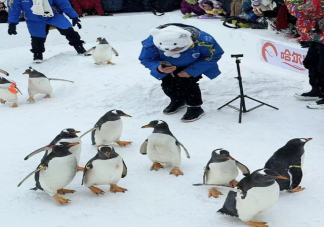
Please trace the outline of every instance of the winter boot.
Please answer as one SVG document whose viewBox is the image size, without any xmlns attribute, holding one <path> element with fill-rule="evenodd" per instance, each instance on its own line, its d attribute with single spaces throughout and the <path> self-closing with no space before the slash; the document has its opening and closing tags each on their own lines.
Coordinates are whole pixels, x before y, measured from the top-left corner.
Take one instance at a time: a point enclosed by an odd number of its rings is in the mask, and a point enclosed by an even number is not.
<svg viewBox="0 0 324 227">
<path fill-rule="evenodd" d="M 75 49 L 79 55 L 81 55 L 85 53 L 86 51 L 83 46 L 84 45 L 77 45 L 73 47 L 75 48 Z"/>
<path fill-rule="evenodd" d="M 320 90 L 318 88 L 314 87 L 312 87 L 311 91 L 305 93 L 299 94 L 297 93 L 293 96 L 297 99 L 305 101 L 317 101 L 321 99 L 319 96 L 320 96 Z"/>
<path fill-rule="evenodd" d="M 42 53 L 34 53 L 34 58 L 33 59 L 34 61 L 32 62 L 39 64 L 40 62 L 41 64 L 43 60 L 43 56 Z"/>
<path fill-rule="evenodd" d="M 179 111 L 180 109 L 185 107 L 186 106 L 184 102 L 172 102 L 171 100 L 171 102 L 163 111 L 164 114 L 169 115 L 173 114 Z"/>
<path fill-rule="evenodd" d="M 181 119 L 182 122 L 190 122 L 200 119 L 204 114 L 205 116 L 204 110 L 199 106 L 197 107 L 189 107 L 187 108 L 187 112 L 185 114 Z"/>
<path fill-rule="evenodd" d="M 323 98 L 318 101 L 317 102 L 308 104 L 307 107 L 311 109 L 324 109 L 324 98 Z"/>
</svg>

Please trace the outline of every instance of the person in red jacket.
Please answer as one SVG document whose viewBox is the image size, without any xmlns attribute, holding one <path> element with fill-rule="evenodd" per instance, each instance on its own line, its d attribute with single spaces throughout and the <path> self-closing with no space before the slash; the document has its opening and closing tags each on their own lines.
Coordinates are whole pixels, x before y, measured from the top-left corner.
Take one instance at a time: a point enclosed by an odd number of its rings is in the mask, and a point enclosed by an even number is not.
<svg viewBox="0 0 324 227">
<path fill-rule="evenodd" d="M 89 10 L 93 9 L 99 14 L 97 15 L 105 16 L 109 16 L 112 14 L 105 13 L 102 6 L 101 1 L 102 0 L 70 0 L 72 6 L 79 16 L 82 16 L 83 12 L 83 10 Z"/>
<path fill-rule="evenodd" d="M 304 66 L 309 70 L 309 82 L 312 88 L 311 91 L 304 93 L 300 94 L 296 94 L 295 97 L 300 100 L 312 100 L 317 102 L 313 103 L 307 105 L 308 108 L 317 109 L 324 108 L 324 5 L 322 0 L 286 0 L 285 3 L 288 9 L 289 13 L 297 18 L 297 25 L 298 32 L 301 36 L 301 41 L 310 41 L 310 46 L 307 53 L 306 57 L 303 62 Z"/>
</svg>

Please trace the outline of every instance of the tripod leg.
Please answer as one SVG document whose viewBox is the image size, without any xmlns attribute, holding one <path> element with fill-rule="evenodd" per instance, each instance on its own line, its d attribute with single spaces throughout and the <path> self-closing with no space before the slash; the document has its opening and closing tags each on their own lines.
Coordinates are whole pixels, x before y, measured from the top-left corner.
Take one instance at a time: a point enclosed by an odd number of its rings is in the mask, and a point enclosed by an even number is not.
<svg viewBox="0 0 324 227">
<path fill-rule="evenodd" d="M 227 103 L 217 109 L 219 110 L 231 103 L 241 97 L 239 96 L 237 96 L 237 97 Z"/>
<path fill-rule="evenodd" d="M 241 123 L 242 117 L 243 108 L 245 108 L 244 103 L 245 105 L 244 101 L 244 97 L 241 97 L 240 105 L 239 114 L 239 123 Z"/>
<path fill-rule="evenodd" d="M 255 99 L 248 96 L 244 96 L 252 100 L 260 103 L 264 105 L 268 106 L 277 110 L 279 110 L 279 109 L 275 107 L 260 101 Z"/>
</svg>

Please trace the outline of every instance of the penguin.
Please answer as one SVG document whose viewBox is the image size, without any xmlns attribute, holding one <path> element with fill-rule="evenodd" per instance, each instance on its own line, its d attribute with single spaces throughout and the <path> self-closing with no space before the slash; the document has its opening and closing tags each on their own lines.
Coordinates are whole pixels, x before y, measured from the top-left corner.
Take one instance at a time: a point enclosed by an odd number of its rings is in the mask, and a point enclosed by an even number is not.
<svg viewBox="0 0 324 227">
<path fill-rule="evenodd" d="M 131 117 L 131 116 L 124 113 L 123 111 L 114 109 L 109 111 L 99 119 L 92 130 L 91 138 L 92 140 L 92 145 L 108 145 L 111 143 L 115 142 L 120 146 L 126 146 L 131 144 L 133 142 L 121 141 L 120 140 L 123 128 L 123 123 L 120 117 L 122 116 L 125 117 Z"/>
<path fill-rule="evenodd" d="M 26 160 L 35 155 L 43 151 L 46 151 L 42 159 L 42 160 L 51 153 L 52 149 L 53 146 L 59 142 L 79 143 L 78 144 L 69 148 L 69 151 L 76 157 L 78 165 L 77 170 L 78 171 L 83 171 L 84 169 L 83 167 L 79 167 L 79 162 L 80 160 L 82 143 L 81 138 L 76 135 L 76 134 L 81 132 L 79 131 L 78 131 L 73 128 L 66 128 L 68 129 L 63 129 L 49 144 L 43 147 L 36 150 L 25 157 L 24 160 Z"/>
<path fill-rule="evenodd" d="M 277 174 L 272 170 L 266 169 L 260 169 L 255 171 L 251 174 L 245 177 L 233 188 L 227 188 L 230 190 L 223 206 L 217 213 L 228 215 L 232 217 L 236 217 L 240 219 L 248 225 L 252 227 L 268 227 L 265 222 L 254 222 L 252 221 L 255 216 L 271 207 L 278 201 L 280 190 L 278 183 L 273 179 L 277 178 L 287 180 L 289 179 L 285 177 Z"/>
<path fill-rule="evenodd" d="M 93 185 L 110 185 L 110 192 L 124 192 L 128 190 L 117 185 L 120 179 L 126 177 L 127 173 L 127 168 L 125 163 L 122 158 L 119 154 L 115 152 L 115 149 L 111 146 L 104 145 L 98 147 L 98 153 L 90 160 L 88 162 L 85 167 L 82 181 L 82 185 L 84 185 L 91 190 L 92 193 L 97 194 L 104 194 L 104 191 L 99 188 Z"/>
<path fill-rule="evenodd" d="M 29 75 L 28 86 L 29 99 L 27 101 L 31 102 L 35 102 L 34 96 L 37 94 L 45 94 L 44 98 L 51 98 L 51 94 L 53 90 L 53 89 L 50 83 L 50 80 L 55 80 L 69 82 L 74 83 L 73 81 L 65 80 L 64 79 L 48 78 L 42 73 L 39 72 L 31 67 L 28 68 L 23 74 Z"/>
<path fill-rule="evenodd" d="M 115 63 L 111 62 L 112 58 L 112 52 L 114 53 L 116 57 L 119 56 L 118 52 L 109 44 L 105 38 L 98 37 L 96 41 L 100 43 L 86 52 L 85 55 L 89 55 L 93 50 L 92 58 L 93 57 L 95 64 L 100 65 L 98 64 L 105 63 L 112 65 L 115 65 Z"/>
<path fill-rule="evenodd" d="M 78 145 L 78 143 L 59 142 L 52 147 L 52 152 L 42 160 L 42 162 L 38 165 L 37 169 L 27 176 L 23 181 L 18 184 L 18 187 L 30 176 L 35 172 L 35 179 L 37 188 L 44 191 L 55 199 L 55 201 L 61 204 L 67 203 L 71 200 L 58 196 L 58 194 L 72 193 L 76 192 L 74 190 L 62 189 L 69 184 L 74 178 L 76 174 L 77 170 L 77 160 L 75 156 L 68 150 L 72 146 Z"/>
<path fill-rule="evenodd" d="M 276 179 L 280 187 L 280 191 L 286 190 L 292 193 L 301 191 L 306 189 L 298 185 L 302 182 L 301 181 L 303 176 L 302 168 L 304 160 L 305 153 L 304 146 L 308 141 L 312 140 L 312 138 L 296 138 L 287 142 L 287 144 L 275 152 L 265 164 L 265 168 L 271 169 L 275 171 L 281 175 L 289 178 L 289 181 L 285 181 L 280 179 Z"/>
<path fill-rule="evenodd" d="M 156 171 L 161 168 L 164 168 L 161 163 L 169 163 L 174 167 L 169 173 L 176 176 L 183 175 L 183 172 L 179 169 L 181 162 L 180 146 L 182 146 L 186 153 L 188 158 L 191 158 L 187 150 L 175 137 L 171 132 L 168 125 L 165 121 L 159 120 L 155 120 L 146 125 L 141 128 L 154 128 L 153 132 L 144 142 L 141 146 L 140 151 L 141 154 L 146 155 L 146 153 L 148 157 L 153 163 L 150 169 Z"/>
<path fill-rule="evenodd" d="M 226 150 L 220 149 L 216 149 L 211 153 L 211 158 L 204 169 L 205 169 L 203 178 L 203 182 L 209 184 L 213 184 L 226 185 L 235 186 L 238 182 L 235 180 L 238 175 L 238 167 L 245 177 L 250 174 L 249 169 L 244 165 L 230 156 L 230 153 Z M 222 193 L 214 188 L 209 189 L 209 197 L 214 197 L 216 198 L 220 195 L 222 195 Z"/>
<path fill-rule="evenodd" d="M 20 91 L 14 82 L 10 81 L 3 77 L 0 77 L 0 100 L 1 104 L 5 104 L 7 102 L 11 102 L 13 103 L 11 107 L 14 108 L 18 107 L 17 101 L 18 103 L 18 98 L 17 93 L 20 92 Z"/>
<path fill-rule="evenodd" d="M 7 76 L 9 76 L 9 73 L 1 69 L 0 68 L 0 73 L 2 73 L 6 75 Z"/>
</svg>

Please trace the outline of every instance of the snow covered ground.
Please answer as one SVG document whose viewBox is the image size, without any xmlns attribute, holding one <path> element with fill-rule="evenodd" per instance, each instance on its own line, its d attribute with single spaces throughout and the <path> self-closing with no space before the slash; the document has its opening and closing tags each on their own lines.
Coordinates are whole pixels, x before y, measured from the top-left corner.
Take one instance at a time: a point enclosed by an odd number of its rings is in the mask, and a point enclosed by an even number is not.
<svg viewBox="0 0 324 227">
<path fill-rule="evenodd" d="M 193 187 L 192 184 L 202 182 L 203 168 L 209 160 L 212 149 L 223 148 L 231 152 L 232 156 L 249 167 L 253 171 L 262 167 L 270 156 L 292 138 L 315 138 L 305 146 L 306 156 L 302 186 L 306 187 L 305 191 L 293 194 L 282 192 L 279 201 L 272 208 L 256 217 L 256 221 L 267 221 L 270 227 L 314 227 L 324 226 L 323 214 L 324 204 L 322 189 L 324 185 L 323 178 L 323 110 L 311 110 L 304 107 L 307 103 L 295 100 L 292 94 L 309 89 L 307 76 L 273 66 L 260 61 L 259 47 L 261 36 L 297 47 L 298 46 L 269 31 L 237 30 L 224 28 L 219 21 L 191 19 L 183 21 L 179 12 L 174 12 L 158 18 L 149 13 L 122 14 L 107 18 L 99 17 L 82 18 L 83 29 L 79 31 L 88 49 L 95 45 L 96 37 L 104 36 L 119 53 L 119 57 L 112 59 L 117 65 L 94 65 L 91 57 L 76 56 L 74 51 L 56 31 L 51 31 L 46 45 L 45 62 L 39 65 L 31 64 L 30 41 L 25 23 L 17 26 L 18 36 L 7 36 L 7 24 L 0 24 L 0 68 L 10 72 L 10 79 L 16 81 L 23 94 L 19 96 L 19 108 L 13 109 L 7 104 L 0 106 L 1 131 L 0 142 L 1 157 L 0 172 L 2 198 L 0 204 L 0 226 L 39 227 L 127 226 L 138 227 L 184 226 L 189 227 L 218 226 L 246 226 L 243 222 L 216 213 L 222 206 L 226 197 L 226 191 L 219 199 L 208 198 L 208 187 Z M 119 186 L 127 188 L 127 193 L 111 194 L 106 186 L 99 187 L 106 191 L 105 195 L 96 196 L 81 184 L 82 173 L 78 173 L 74 180 L 67 188 L 77 190 L 74 194 L 63 196 L 72 200 L 68 205 L 60 205 L 44 192 L 28 190 L 35 185 L 32 177 L 18 188 L 17 184 L 38 165 L 41 155 L 36 156 L 27 161 L 22 160 L 26 155 L 38 148 L 48 144 L 63 128 L 72 127 L 83 132 L 91 128 L 102 115 L 114 108 L 122 110 L 133 118 L 123 118 L 124 124 L 123 140 L 134 141 L 131 146 L 123 148 L 116 146 L 116 151 L 123 157 L 128 168 L 128 176 L 119 182 Z M 180 22 L 194 25 L 214 35 L 226 53 L 219 63 L 222 74 L 212 82 L 205 77 L 201 83 L 206 115 L 199 121 L 185 124 L 179 121 L 185 110 L 167 117 L 161 113 L 169 101 L 160 89 L 160 82 L 150 76 L 148 71 L 137 60 L 141 46 L 140 41 L 147 37 L 150 28 L 169 22 Z M 169 174 L 170 166 L 155 172 L 150 172 L 151 161 L 139 153 L 139 147 L 153 130 L 140 128 L 154 119 L 166 120 L 174 134 L 189 150 L 192 159 L 187 159 L 184 154 L 181 168 L 185 176 L 175 177 Z M 227 107 L 218 112 L 217 108 L 238 95 L 237 73 L 234 59 L 229 54 L 244 53 L 241 68 L 246 94 L 278 107 L 279 111 L 264 106 L 244 115 L 242 124 L 238 124 L 238 112 Z M 30 65 L 49 77 L 73 80 L 75 84 L 52 81 L 54 91 L 51 100 L 36 96 L 36 103 L 27 103 L 27 76 L 22 74 Z M 92 146 L 89 135 L 84 138 L 81 159 L 82 166 L 95 155 L 96 149 Z M 255 103 L 247 102 L 249 108 Z"/>
</svg>

